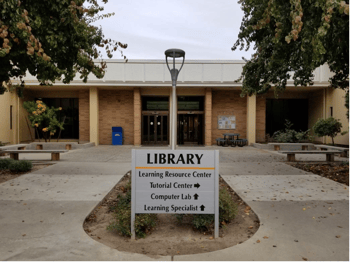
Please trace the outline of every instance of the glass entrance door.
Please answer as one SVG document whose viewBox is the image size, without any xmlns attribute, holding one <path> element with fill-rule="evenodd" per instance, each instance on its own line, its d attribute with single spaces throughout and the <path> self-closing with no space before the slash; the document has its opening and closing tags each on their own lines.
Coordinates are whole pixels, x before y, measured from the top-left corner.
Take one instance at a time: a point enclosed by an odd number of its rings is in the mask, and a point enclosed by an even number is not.
<svg viewBox="0 0 350 262">
<path fill-rule="evenodd" d="M 202 129 L 202 114 L 179 114 L 178 117 L 178 144 L 181 145 L 192 145 L 190 144 L 196 145 L 201 144 L 203 143 L 202 134 L 203 130 Z"/>
<path fill-rule="evenodd" d="M 168 139 L 169 139 L 168 132 L 169 134 L 168 125 L 168 115 L 143 115 L 142 120 L 142 144 L 149 145 L 159 144 L 160 145 L 167 145 L 169 144 Z"/>
</svg>

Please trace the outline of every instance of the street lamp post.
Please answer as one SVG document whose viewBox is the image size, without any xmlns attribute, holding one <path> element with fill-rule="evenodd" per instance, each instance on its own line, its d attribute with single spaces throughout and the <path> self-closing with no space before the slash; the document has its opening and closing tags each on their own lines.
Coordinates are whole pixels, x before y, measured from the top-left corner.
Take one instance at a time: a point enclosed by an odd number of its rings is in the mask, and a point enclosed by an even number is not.
<svg viewBox="0 0 350 262">
<path fill-rule="evenodd" d="M 172 123 L 171 136 L 171 150 L 175 150 L 177 134 L 177 103 L 176 88 L 177 78 L 183 66 L 185 58 L 185 53 L 183 50 L 179 49 L 169 49 L 165 51 L 166 63 L 171 75 L 172 83 L 172 98 L 171 119 Z M 178 58 L 183 58 L 182 63 L 180 69 L 176 69 L 175 66 L 175 59 Z M 173 59 L 173 69 L 170 69 L 168 61 L 168 57 L 172 57 Z"/>
</svg>

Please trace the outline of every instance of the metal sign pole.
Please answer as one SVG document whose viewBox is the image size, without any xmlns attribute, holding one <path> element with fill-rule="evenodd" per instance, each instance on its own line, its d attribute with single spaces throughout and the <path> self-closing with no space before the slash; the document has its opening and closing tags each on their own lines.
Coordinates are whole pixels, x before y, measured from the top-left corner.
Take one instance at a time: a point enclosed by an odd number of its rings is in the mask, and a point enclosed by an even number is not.
<svg viewBox="0 0 350 262">
<path fill-rule="evenodd" d="M 172 91 L 172 136 L 171 149 L 174 150 L 175 150 L 176 146 L 177 130 L 177 111 L 176 104 L 177 106 L 176 88 L 176 83 L 175 85 L 173 80 Z"/>
<path fill-rule="evenodd" d="M 136 153 L 135 149 L 132 149 L 132 161 L 131 180 L 132 185 L 131 200 L 131 239 L 134 240 L 136 239 L 135 226 L 135 222 L 136 204 L 136 176 L 135 171 L 136 161 Z"/>
<path fill-rule="evenodd" d="M 219 150 L 215 150 L 215 190 L 214 188 L 215 196 L 215 222 L 214 237 L 215 239 L 219 237 Z"/>
</svg>

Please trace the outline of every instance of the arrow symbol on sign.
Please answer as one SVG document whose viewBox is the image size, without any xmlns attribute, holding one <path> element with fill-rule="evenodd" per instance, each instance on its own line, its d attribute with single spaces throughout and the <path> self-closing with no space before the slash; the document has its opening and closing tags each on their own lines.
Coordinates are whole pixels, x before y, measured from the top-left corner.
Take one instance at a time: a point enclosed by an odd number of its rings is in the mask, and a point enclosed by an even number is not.
<svg viewBox="0 0 350 262">
<path fill-rule="evenodd" d="M 198 194 L 195 194 L 194 196 L 194 200 L 197 200 L 198 198 Z"/>
<path fill-rule="evenodd" d="M 202 205 L 200 207 L 202 212 L 203 210 L 204 212 L 205 207 L 206 206 Z"/>
<path fill-rule="evenodd" d="M 194 187 L 199 188 L 200 187 L 199 183 L 195 184 L 194 183 Z"/>
</svg>

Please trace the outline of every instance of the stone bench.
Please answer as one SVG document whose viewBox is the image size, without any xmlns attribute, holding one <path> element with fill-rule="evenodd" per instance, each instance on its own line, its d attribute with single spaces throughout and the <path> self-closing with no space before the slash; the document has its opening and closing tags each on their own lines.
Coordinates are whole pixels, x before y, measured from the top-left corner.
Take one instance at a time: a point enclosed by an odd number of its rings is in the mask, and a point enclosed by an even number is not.
<svg viewBox="0 0 350 262">
<path fill-rule="evenodd" d="M 67 150 L 7 150 L 6 153 L 10 153 L 10 158 L 17 160 L 19 159 L 19 154 L 26 153 L 34 153 L 32 154 L 39 153 L 51 153 L 51 160 L 54 161 L 59 161 L 60 159 L 60 153 L 64 153 L 69 151 Z"/>
<path fill-rule="evenodd" d="M 315 147 L 320 149 L 321 150 L 326 151 L 330 149 L 331 150 L 335 150 L 340 152 L 340 156 L 343 157 L 347 157 L 348 151 L 349 153 L 349 148 L 338 147 L 334 146 L 322 145 L 315 145 Z"/>
<path fill-rule="evenodd" d="M 309 145 L 310 146 L 312 146 L 315 144 L 311 143 L 268 143 L 269 145 L 273 145 L 275 151 L 279 151 L 280 150 L 280 146 L 282 145 L 293 146 L 301 146 L 302 148 L 302 150 L 308 150 Z"/>
<path fill-rule="evenodd" d="M 65 149 L 67 150 L 71 150 L 72 148 L 72 144 L 68 143 L 65 145 Z M 43 144 L 36 144 L 36 150 L 43 150 Z"/>
<path fill-rule="evenodd" d="M 325 154 L 326 156 L 326 161 L 331 162 L 335 161 L 334 160 L 334 154 L 339 153 L 339 151 L 328 151 L 310 150 L 303 150 L 299 151 L 279 151 L 279 153 L 283 154 L 287 154 L 287 161 L 291 162 L 295 162 L 296 161 L 295 156 L 297 154 Z"/>
<path fill-rule="evenodd" d="M 6 154 L 7 153 L 3 151 L 12 150 L 25 150 L 25 149 L 27 145 L 28 144 L 17 144 L 15 145 L 1 146 L 0 149 L 0 156 L 5 156 Z"/>
</svg>

